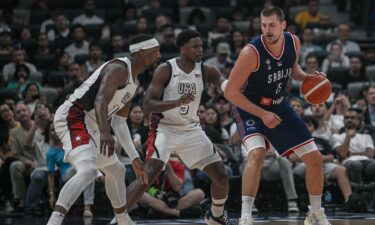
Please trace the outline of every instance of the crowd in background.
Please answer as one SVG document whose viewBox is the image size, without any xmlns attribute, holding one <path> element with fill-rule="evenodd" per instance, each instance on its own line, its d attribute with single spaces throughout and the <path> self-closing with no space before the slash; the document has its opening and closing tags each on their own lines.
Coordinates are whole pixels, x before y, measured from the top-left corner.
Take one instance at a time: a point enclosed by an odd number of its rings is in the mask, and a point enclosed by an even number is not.
<svg viewBox="0 0 375 225">
<path fill-rule="evenodd" d="M 333 93 L 326 104 L 308 105 L 299 92 L 300 82 L 290 81 L 289 102 L 297 114 L 303 118 L 324 157 L 324 172 L 326 185 L 336 185 L 341 193 L 343 206 L 349 201 L 352 194 L 359 187 L 375 186 L 374 140 L 375 136 L 375 86 L 370 85 L 375 78 L 375 41 L 370 39 L 375 21 L 374 1 L 349 1 L 288 0 L 280 1 L 232 0 L 198 1 L 194 0 L 104 1 L 100 0 L 64 1 L 47 0 L 13 1 L 1 2 L 0 33 L 0 181 L 0 209 L 14 213 L 24 212 L 38 216 L 43 204 L 53 208 L 60 188 L 74 173 L 74 168 L 63 162 L 64 153 L 61 142 L 57 137 L 52 123 L 54 111 L 106 60 L 129 55 L 128 44 L 132 36 L 141 33 L 152 34 L 158 39 L 163 62 L 179 55 L 175 42 L 177 34 L 185 28 L 195 29 L 200 32 L 205 48 L 203 61 L 219 68 L 224 77 L 228 77 L 237 57 L 244 45 L 261 34 L 260 10 L 267 4 L 273 4 L 283 8 L 287 19 L 286 31 L 295 34 L 301 39 L 300 64 L 307 73 L 324 71 L 332 83 Z M 161 176 L 144 195 L 139 205 L 173 217 L 199 216 L 202 212 L 201 207 L 209 193 L 207 176 L 201 172 L 188 170 L 176 157 L 172 157 Z M 235 124 L 230 114 L 231 104 L 212 86 L 207 85 L 204 90 L 201 104 L 197 113 L 206 134 L 217 147 L 225 165 L 226 172 L 233 179 L 241 176 L 246 155 L 242 154 L 241 145 Z M 261 175 L 262 181 L 280 181 L 284 189 L 288 212 L 299 212 L 298 197 L 294 178 L 305 179 L 305 166 L 295 154 L 283 159 L 273 151 L 269 151 Z M 147 147 L 148 129 L 150 116 L 143 113 L 142 102 L 153 72 L 149 70 L 139 77 L 140 87 L 129 112 L 128 123 L 136 149 L 144 156 Z M 91 218 L 95 213 L 95 195 L 104 194 L 94 188 L 104 179 L 99 171 L 97 180 L 85 189 L 83 215 Z M 119 145 L 115 151 L 128 170 L 124 181 L 128 184 L 135 179 L 130 160 Z M 196 201 L 196 210 L 186 212 L 178 207 L 186 199 Z M 331 16 L 345 14 L 349 20 L 341 21 Z M 360 2 L 368 4 L 365 12 L 361 12 Z M 321 8 L 330 9 L 332 13 L 322 12 Z M 177 177 L 179 182 L 168 182 Z M 232 188 L 229 192 L 240 192 Z"/>
</svg>

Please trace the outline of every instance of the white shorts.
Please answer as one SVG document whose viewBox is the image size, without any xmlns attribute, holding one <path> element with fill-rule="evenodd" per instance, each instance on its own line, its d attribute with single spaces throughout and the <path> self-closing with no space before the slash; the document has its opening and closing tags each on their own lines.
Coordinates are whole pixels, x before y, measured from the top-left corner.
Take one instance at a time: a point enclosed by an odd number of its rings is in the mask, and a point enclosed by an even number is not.
<svg viewBox="0 0 375 225">
<path fill-rule="evenodd" d="M 102 168 L 115 163 L 118 159 L 116 153 L 109 157 L 99 154 L 100 138 L 99 132 L 90 129 L 84 110 L 71 103 L 72 102 L 65 101 L 65 103 L 59 107 L 55 114 L 54 121 L 55 130 L 62 142 L 65 152 L 64 161 L 77 163 L 79 161 L 90 159 L 96 160 L 98 168 Z"/>
<path fill-rule="evenodd" d="M 185 164 L 187 166 L 191 169 L 197 168 L 203 170 L 207 165 L 222 160 L 215 149 L 213 143 L 208 138 L 200 125 L 191 130 L 185 130 L 179 126 L 161 126 L 159 125 L 156 130 L 151 128 L 150 133 L 147 154 L 147 159 L 152 158 L 158 159 L 166 163 L 167 163 L 172 152 L 175 152 Z"/>
</svg>

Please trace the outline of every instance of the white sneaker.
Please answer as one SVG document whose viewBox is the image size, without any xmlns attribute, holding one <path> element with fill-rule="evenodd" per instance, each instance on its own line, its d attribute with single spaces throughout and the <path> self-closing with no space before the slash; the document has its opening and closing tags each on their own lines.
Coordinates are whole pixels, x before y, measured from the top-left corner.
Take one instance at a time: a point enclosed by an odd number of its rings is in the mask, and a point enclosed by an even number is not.
<svg viewBox="0 0 375 225">
<path fill-rule="evenodd" d="M 296 213 L 299 212 L 299 208 L 298 207 L 297 202 L 293 201 L 288 201 L 288 212 L 292 213 Z"/>
<path fill-rule="evenodd" d="M 309 207 L 309 211 L 306 218 L 304 222 L 304 225 L 331 225 L 331 224 L 327 219 L 324 210 L 324 208 L 321 208 L 318 212 L 314 213 L 311 212 L 310 205 Z"/>
<path fill-rule="evenodd" d="M 126 214 L 126 218 L 128 222 L 128 224 L 126 225 L 135 225 L 137 224 L 133 221 L 132 220 L 128 214 Z M 118 225 L 117 219 L 118 218 L 114 217 L 109 224 L 110 225 Z"/>
<path fill-rule="evenodd" d="M 238 225 L 253 225 L 254 222 L 253 218 L 249 217 L 244 217 L 246 218 L 240 218 L 239 221 Z"/>
<path fill-rule="evenodd" d="M 252 208 L 252 213 L 258 213 L 258 210 L 254 204 Z"/>
</svg>

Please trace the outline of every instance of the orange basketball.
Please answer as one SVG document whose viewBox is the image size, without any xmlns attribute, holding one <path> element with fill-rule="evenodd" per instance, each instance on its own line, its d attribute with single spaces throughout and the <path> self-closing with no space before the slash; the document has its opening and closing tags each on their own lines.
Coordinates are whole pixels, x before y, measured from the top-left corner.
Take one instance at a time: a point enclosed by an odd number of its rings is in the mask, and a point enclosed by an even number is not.
<svg viewBox="0 0 375 225">
<path fill-rule="evenodd" d="M 329 81 L 325 76 L 316 74 L 317 75 L 311 75 L 306 77 L 303 81 L 301 87 L 301 92 L 303 95 L 306 101 L 311 104 L 319 104 L 323 103 L 328 99 L 331 94 L 331 85 Z"/>
</svg>

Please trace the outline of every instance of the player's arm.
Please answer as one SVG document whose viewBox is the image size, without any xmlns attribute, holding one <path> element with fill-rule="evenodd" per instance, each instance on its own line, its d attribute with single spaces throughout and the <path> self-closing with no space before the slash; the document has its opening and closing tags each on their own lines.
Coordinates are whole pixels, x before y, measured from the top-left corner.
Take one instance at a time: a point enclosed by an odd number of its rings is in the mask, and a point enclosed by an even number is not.
<svg viewBox="0 0 375 225">
<path fill-rule="evenodd" d="M 143 109 L 145 114 L 154 113 L 159 113 L 178 107 L 182 105 L 187 104 L 194 100 L 194 95 L 190 94 L 191 93 L 182 95 L 179 99 L 168 101 L 161 101 L 162 96 L 165 87 L 168 83 L 170 79 L 171 73 L 171 68 L 167 63 L 163 63 L 156 69 L 154 73 L 153 78 L 146 92 L 145 99 L 143 105 Z"/>
<path fill-rule="evenodd" d="M 252 46 L 246 45 L 242 50 L 231 72 L 224 92 L 224 96 L 231 102 L 249 113 L 261 118 L 265 125 L 271 128 L 273 128 L 279 124 L 281 120 L 276 114 L 272 113 L 261 108 L 254 104 L 245 97 L 241 90 L 248 78 L 251 74 L 257 67 L 259 62 L 258 56 Z"/>
<path fill-rule="evenodd" d="M 108 105 L 110 101 L 113 97 L 116 91 L 119 87 L 124 86 L 128 78 L 128 72 L 126 66 L 121 62 L 113 62 L 106 65 L 99 76 L 103 76 L 98 93 L 95 100 L 95 108 L 96 118 L 98 125 L 100 133 L 100 153 L 106 155 L 106 151 L 108 146 L 108 156 L 111 156 L 114 152 L 114 140 L 110 132 L 110 128 L 109 124 L 107 120 L 108 110 Z"/>
<path fill-rule="evenodd" d="M 219 92 L 221 93 L 224 91 L 225 83 L 223 82 L 227 82 L 227 81 L 221 73 L 219 69 L 216 67 L 212 65 L 208 64 L 204 64 L 204 76 L 206 80 L 205 80 L 206 82 L 214 84 Z"/>
<path fill-rule="evenodd" d="M 117 141 L 128 155 L 132 162 L 132 166 L 135 173 L 141 182 L 148 183 L 148 179 L 144 177 L 145 173 L 144 172 L 144 163 L 140 158 L 139 154 L 134 145 L 132 139 L 129 129 L 127 125 L 126 119 L 129 113 L 131 103 L 131 99 L 125 106 L 114 115 L 112 116 L 111 125 L 115 134 L 117 138 Z"/>
</svg>

